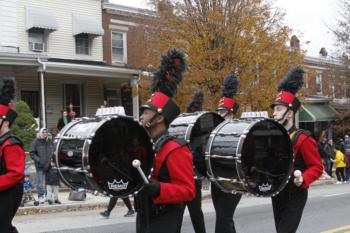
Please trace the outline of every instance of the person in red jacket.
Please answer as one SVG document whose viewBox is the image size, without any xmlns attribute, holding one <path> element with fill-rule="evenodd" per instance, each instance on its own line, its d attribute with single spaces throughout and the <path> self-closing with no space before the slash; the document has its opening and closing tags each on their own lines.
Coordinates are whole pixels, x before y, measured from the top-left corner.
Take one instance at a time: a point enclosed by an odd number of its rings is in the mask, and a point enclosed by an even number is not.
<svg viewBox="0 0 350 233">
<path fill-rule="evenodd" d="M 172 120 L 176 118 L 180 112 L 179 108 L 171 98 L 175 92 L 178 84 L 182 78 L 182 74 L 186 68 L 186 62 L 183 53 L 171 48 L 166 55 L 162 56 L 161 63 L 158 71 L 153 76 L 152 90 L 153 94 L 146 104 L 141 106 L 141 111 L 140 122 L 145 126 L 154 142 L 155 157 L 154 158 L 153 170 L 149 184 L 145 184 L 144 188 L 135 197 L 136 201 L 135 208 L 137 212 L 136 225 L 136 232 L 139 233 L 165 232 L 170 233 L 179 233 L 181 230 L 182 220 L 185 206 L 184 202 L 191 201 L 195 195 L 194 174 L 193 170 L 192 155 L 186 143 L 186 142 L 172 138 L 167 132 L 168 126 Z"/>
<path fill-rule="evenodd" d="M 12 220 L 16 212 L 21 203 L 23 192 L 24 165 L 25 163 L 25 153 L 22 147 L 22 142 L 15 136 L 11 134 L 10 127 L 18 114 L 13 110 L 13 106 L 10 102 L 14 99 L 15 87 L 15 82 L 13 78 L 2 77 L 0 80 L 0 155 L 0 233 L 10 233 L 17 232 L 17 230 L 12 224 Z"/>
<path fill-rule="evenodd" d="M 290 70 L 284 79 L 279 85 L 278 90 L 279 92 L 274 102 L 271 106 L 273 109 L 273 117 L 288 130 L 293 145 L 294 155 L 294 170 L 302 171 L 299 178 L 292 175 L 288 184 L 279 194 L 272 198 L 272 202 L 276 229 L 278 233 L 292 233 L 297 231 L 307 199 L 309 186 L 323 174 L 323 167 L 320 155 L 318 151 L 316 142 L 311 136 L 310 132 L 303 130 L 297 129 L 295 125 L 295 114 L 301 106 L 300 102 L 295 95 L 299 89 L 303 86 L 303 78 L 304 70 L 298 67 Z"/>
</svg>

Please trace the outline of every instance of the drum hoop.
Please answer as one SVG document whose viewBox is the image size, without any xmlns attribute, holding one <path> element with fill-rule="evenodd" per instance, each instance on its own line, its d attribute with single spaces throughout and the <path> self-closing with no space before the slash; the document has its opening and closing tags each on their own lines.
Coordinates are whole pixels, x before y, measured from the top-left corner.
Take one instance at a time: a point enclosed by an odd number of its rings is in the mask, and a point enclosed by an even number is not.
<svg viewBox="0 0 350 233">
<path fill-rule="evenodd" d="M 120 118 L 124 119 L 129 120 L 134 123 L 135 123 L 140 126 L 140 131 L 142 127 L 143 128 L 142 130 L 147 134 L 149 139 L 150 145 L 152 145 L 153 154 L 154 154 L 154 150 L 153 146 L 154 146 L 153 140 L 148 131 L 140 122 L 140 121 L 131 117 L 123 116 L 119 115 L 117 116 L 116 116 L 105 118 L 105 121 L 96 129 L 99 129 L 103 124 L 112 119 Z M 119 198 L 124 198 L 130 196 L 128 195 L 136 194 L 144 187 L 144 183 L 142 183 L 139 188 L 135 189 L 132 193 L 126 194 L 122 196 L 115 196 Z M 152 175 L 153 169 L 153 167 L 151 167 L 149 171 L 149 175 L 147 176 L 148 180 L 150 180 Z M 113 196 L 110 194 L 106 191 L 102 189 L 101 190 L 103 195 L 109 196 Z M 98 188 L 99 187 L 100 189 L 100 186 L 95 182 Z M 89 150 L 90 148 L 90 143 L 89 145 Z M 93 174 L 91 173 L 90 173 L 91 175 Z M 94 180 L 93 177 L 92 180 Z"/>
<path fill-rule="evenodd" d="M 247 183 L 244 178 L 244 172 L 242 171 L 241 160 L 241 154 L 243 146 L 244 140 L 252 128 L 257 124 L 263 121 L 266 121 L 276 123 L 276 122 L 270 119 L 258 119 L 260 120 L 246 121 L 242 121 L 248 123 L 247 127 L 243 130 L 240 136 L 237 144 L 236 153 L 237 158 L 235 166 L 237 173 L 238 178 L 241 182 L 244 189 L 248 192 L 256 196 L 268 197 L 272 197 L 280 193 L 287 184 L 291 176 L 291 173 L 287 176 L 283 180 L 276 191 L 267 195 L 257 194 L 251 189 Z M 235 120 L 226 120 L 221 123 L 212 131 L 207 144 L 206 154 L 207 170 L 208 176 L 211 182 L 212 182 L 225 193 L 245 193 L 240 190 L 233 190 L 235 191 L 228 190 L 218 182 L 214 175 L 212 171 L 213 171 L 211 161 L 211 157 L 210 157 L 212 145 L 216 137 L 218 132 L 225 126 Z M 289 150 L 293 153 L 292 161 L 290 164 L 289 171 L 291 171 L 295 160 L 293 150 L 292 144 L 290 142 L 290 146 Z M 281 125 L 277 124 L 278 129 L 285 130 Z M 286 138 L 290 140 L 287 136 Z"/>
<path fill-rule="evenodd" d="M 288 175 L 281 183 L 281 184 L 278 189 L 274 192 L 268 195 L 261 195 L 254 193 L 252 189 L 249 186 L 245 179 L 241 179 L 243 174 L 241 166 L 238 166 L 238 163 L 236 163 L 236 167 L 238 176 L 240 180 L 241 180 L 244 187 L 248 192 L 258 197 L 260 196 L 267 197 L 272 197 L 280 193 L 287 184 L 291 176 L 291 174 Z M 276 123 L 275 121 L 267 118 L 263 119 L 261 119 L 252 121 L 253 124 L 249 124 L 248 127 L 244 130 L 249 130 L 246 133 L 241 135 L 241 136 L 245 135 L 246 136 L 249 131 L 250 133 L 250 129 L 258 123 L 265 121 Z M 243 141 L 241 144 L 241 138 L 240 138 L 238 143 L 237 152 L 241 152 L 243 145 Z M 289 170 L 291 170 L 293 166 L 294 162 L 294 154 L 291 142 L 290 144 L 290 148 L 293 155 L 292 162 Z M 276 126 L 280 129 L 285 130 L 283 126 L 277 123 Z M 241 153 L 239 153 L 239 162 L 241 165 Z M 290 140 L 289 136 L 287 138 Z"/>
<path fill-rule="evenodd" d="M 218 131 L 230 122 L 229 120 L 224 120 L 226 121 L 221 122 L 211 133 L 207 144 L 208 152 L 206 152 L 206 159 L 208 167 L 207 168 L 207 174 L 209 178 L 209 180 L 215 184 L 219 189 L 226 193 L 231 193 L 233 192 L 229 191 L 222 186 L 217 180 L 214 176 L 213 172 L 212 167 L 210 156 L 211 152 L 212 144 L 217 135 Z M 237 193 L 239 193 L 238 191 Z"/>
<path fill-rule="evenodd" d="M 61 171 L 60 165 L 56 167 L 59 169 L 57 169 L 60 175 L 60 177 L 65 185 L 66 185 L 72 189 L 75 190 L 75 187 L 74 187 L 66 180 Z M 58 159 L 60 145 L 63 138 L 62 137 L 58 137 L 58 139 L 55 154 L 56 161 L 57 165 L 59 165 L 59 157 Z M 70 129 L 74 126 L 81 122 L 82 121 L 80 118 L 79 120 L 73 121 L 72 120 L 72 124 L 69 128 L 65 129 L 62 133 L 59 133 L 59 135 L 63 135 Z"/>
<path fill-rule="evenodd" d="M 84 142 L 82 154 L 82 164 L 83 168 L 85 168 L 89 165 L 88 163 L 89 157 L 89 153 L 92 137 L 95 135 L 92 135 L 92 131 L 95 134 L 96 131 L 104 124 L 112 118 L 99 118 L 101 119 L 95 127 L 89 131 L 88 136 L 85 140 Z M 92 175 L 90 171 L 90 167 L 89 169 L 85 169 L 89 171 L 89 175 Z M 86 152 L 85 150 L 86 148 Z"/>
<path fill-rule="evenodd" d="M 59 157 L 59 149 L 61 146 L 62 140 L 64 139 L 63 137 L 68 131 L 85 120 L 84 118 L 80 118 L 82 119 L 75 120 L 71 126 L 63 131 L 63 132 L 59 134 L 63 136 L 58 138 L 56 149 L 56 161 L 58 165 L 59 160 L 58 155 Z M 86 165 L 84 161 L 85 156 L 85 150 L 84 152 L 86 142 L 91 139 L 85 138 L 84 141 L 83 147 L 81 160 L 82 164 L 82 169 L 84 169 L 88 171 L 89 175 L 91 174 L 90 169 L 86 169 Z M 75 191 L 76 187 L 72 186 L 66 179 L 64 175 L 62 174 L 60 166 L 57 166 L 60 177 L 65 184 L 69 187 Z M 87 176 L 86 172 L 84 175 L 85 176 L 85 180 L 93 187 L 99 187 L 96 182 L 92 182 L 94 180 Z M 88 132 L 88 136 L 90 136 L 92 131 L 97 129 L 108 119 L 106 118 L 102 118 L 100 122 L 98 122 L 97 127 L 95 127 Z M 98 119 L 96 118 L 89 118 L 92 119 Z M 87 158 L 88 160 L 88 156 L 87 154 Z"/>
<path fill-rule="evenodd" d="M 185 132 L 184 136 L 184 140 L 188 143 L 191 150 L 192 151 L 190 143 L 190 139 L 192 131 L 192 130 L 194 126 L 197 122 L 198 119 L 204 115 L 209 114 L 215 114 L 219 116 L 217 113 L 209 111 L 196 111 L 198 112 L 188 113 L 181 113 L 176 119 L 183 117 L 191 116 L 195 116 L 195 121 L 193 121 L 193 120 L 187 123 L 186 131 Z M 169 127 L 176 127 L 177 125 L 171 123 Z"/>
<path fill-rule="evenodd" d="M 247 135 L 250 131 L 251 128 L 261 121 L 262 120 L 256 120 L 249 122 L 249 123 L 246 128 L 242 131 L 242 133 L 239 138 L 236 150 L 237 159 L 238 159 L 237 163 L 234 165 L 236 165 L 236 169 L 239 180 L 242 182 L 243 186 L 246 190 L 247 191 L 251 193 L 254 193 L 252 189 L 251 189 L 246 181 L 243 176 L 244 174 L 243 170 L 242 172 L 241 161 L 241 154 L 243 146 L 243 144 Z"/>
</svg>

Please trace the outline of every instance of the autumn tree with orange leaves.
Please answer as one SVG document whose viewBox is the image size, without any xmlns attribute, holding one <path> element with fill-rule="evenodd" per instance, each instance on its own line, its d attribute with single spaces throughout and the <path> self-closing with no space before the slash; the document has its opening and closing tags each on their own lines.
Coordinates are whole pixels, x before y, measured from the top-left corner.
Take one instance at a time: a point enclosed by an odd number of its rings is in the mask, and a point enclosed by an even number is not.
<svg viewBox="0 0 350 233">
<path fill-rule="evenodd" d="M 277 84 L 291 67 L 303 63 L 303 54 L 297 50 L 292 51 L 287 47 L 290 36 L 290 29 L 282 24 L 283 14 L 277 9 L 273 9 L 270 2 L 263 0 L 180 0 L 176 1 L 152 0 L 150 4 L 156 9 L 157 15 L 152 21 L 148 22 L 149 26 L 146 33 L 147 54 L 145 63 L 152 65 L 149 71 L 155 71 L 159 62 L 159 55 L 171 47 L 175 47 L 184 51 L 188 54 L 189 69 L 185 76 L 176 96 L 177 102 L 184 111 L 194 92 L 201 90 L 205 95 L 203 110 L 215 110 L 220 96 L 220 88 L 223 78 L 234 69 L 238 70 L 240 84 L 237 99 L 243 108 L 248 104 L 254 110 L 267 110 L 271 102 L 277 93 L 276 88 Z M 143 80 L 143 97 L 148 96 L 144 93 L 148 87 Z"/>
</svg>

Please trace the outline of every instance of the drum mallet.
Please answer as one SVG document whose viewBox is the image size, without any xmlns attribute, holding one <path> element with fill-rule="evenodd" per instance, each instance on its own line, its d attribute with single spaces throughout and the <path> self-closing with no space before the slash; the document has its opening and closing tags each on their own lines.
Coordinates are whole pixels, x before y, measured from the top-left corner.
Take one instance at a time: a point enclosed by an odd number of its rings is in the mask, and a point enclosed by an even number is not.
<svg viewBox="0 0 350 233">
<path fill-rule="evenodd" d="M 141 168 L 141 162 L 139 160 L 135 159 L 132 163 L 133 167 L 137 169 L 145 183 L 148 184 L 149 184 L 149 181 L 145 175 L 142 169 Z"/>
</svg>

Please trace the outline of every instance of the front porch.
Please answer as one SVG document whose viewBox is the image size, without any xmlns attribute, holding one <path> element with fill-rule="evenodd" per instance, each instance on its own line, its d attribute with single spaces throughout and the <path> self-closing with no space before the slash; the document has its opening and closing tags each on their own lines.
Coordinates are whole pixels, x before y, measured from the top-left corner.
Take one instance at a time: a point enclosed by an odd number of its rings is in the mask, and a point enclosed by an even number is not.
<svg viewBox="0 0 350 233">
<path fill-rule="evenodd" d="M 94 116 L 97 108 L 101 106 L 103 100 L 107 100 L 110 106 L 124 106 L 127 115 L 131 115 L 137 118 L 139 105 L 137 86 L 140 71 L 135 69 L 119 68 L 106 65 L 101 62 L 87 62 L 67 60 L 53 59 L 45 57 L 30 57 L 29 62 L 20 59 L 20 54 L 17 60 L 13 59 L 5 61 L 5 57 L 0 55 L 0 75 L 14 76 L 16 78 L 17 90 L 17 100 L 23 100 L 29 105 L 35 117 L 39 118 L 40 126 L 52 129 L 56 126 L 58 120 L 61 115 L 61 110 L 69 110 L 68 106 L 71 104 L 78 117 L 87 116 Z"/>
</svg>

